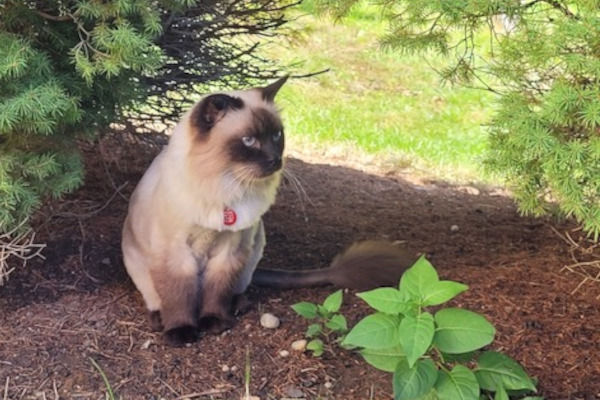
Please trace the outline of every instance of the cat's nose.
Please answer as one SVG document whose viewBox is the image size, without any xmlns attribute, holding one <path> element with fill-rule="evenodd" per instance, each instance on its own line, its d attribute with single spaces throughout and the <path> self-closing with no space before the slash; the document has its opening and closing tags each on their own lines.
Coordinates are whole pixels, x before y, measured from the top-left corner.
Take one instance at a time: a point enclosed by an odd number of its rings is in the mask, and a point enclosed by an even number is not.
<svg viewBox="0 0 600 400">
<path fill-rule="evenodd" d="M 282 158 L 279 156 L 274 156 L 268 160 L 269 167 L 274 170 L 277 170 L 281 168 L 282 166 Z"/>
</svg>

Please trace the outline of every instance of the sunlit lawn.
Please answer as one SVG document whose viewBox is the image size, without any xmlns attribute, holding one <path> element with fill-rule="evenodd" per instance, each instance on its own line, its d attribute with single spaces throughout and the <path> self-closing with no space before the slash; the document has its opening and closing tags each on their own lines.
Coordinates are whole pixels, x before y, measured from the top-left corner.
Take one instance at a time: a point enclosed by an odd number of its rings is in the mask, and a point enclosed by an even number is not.
<svg viewBox="0 0 600 400">
<path fill-rule="evenodd" d="M 442 86 L 438 76 L 420 56 L 383 50 L 377 40 L 386 28 L 386 23 L 380 20 L 377 10 L 367 6 L 359 6 L 344 21 L 334 23 L 331 19 L 304 12 L 294 24 L 301 29 L 302 35 L 290 44 L 274 47 L 271 53 L 284 63 L 303 61 L 302 71 L 311 72 L 330 68 L 330 72 L 310 78 L 292 81 L 283 90 L 279 97 L 287 127 L 289 148 L 315 146 L 323 148 L 342 145 L 356 152 L 372 153 L 389 165 L 416 170 L 436 178 L 460 181 L 479 181 L 483 179 L 481 172 L 481 159 L 486 140 L 484 125 L 490 116 L 493 98 L 489 93 L 479 90 Z M 443 62 L 440 58 L 428 62 L 439 68 Z"/>
</svg>

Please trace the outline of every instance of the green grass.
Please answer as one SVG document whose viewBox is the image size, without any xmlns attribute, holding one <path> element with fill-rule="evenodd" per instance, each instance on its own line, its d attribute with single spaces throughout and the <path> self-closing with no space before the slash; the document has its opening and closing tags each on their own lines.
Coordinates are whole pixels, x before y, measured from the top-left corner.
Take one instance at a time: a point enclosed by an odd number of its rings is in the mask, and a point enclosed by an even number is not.
<svg viewBox="0 0 600 400">
<path fill-rule="evenodd" d="M 287 138 L 290 150 L 317 147 L 326 151 L 328 147 L 343 146 L 353 152 L 368 153 L 395 169 L 410 167 L 431 177 L 453 181 L 483 181 L 480 162 L 486 142 L 486 133 L 482 125 L 490 118 L 493 96 L 485 91 L 462 88 L 443 87 L 434 70 L 419 56 L 383 50 L 377 40 L 386 31 L 386 22 L 381 20 L 376 9 L 362 5 L 354 9 L 346 19 L 337 23 L 326 17 L 316 17 L 309 13 L 312 4 L 306 2 L 302 14 L 293 24 L 302 32 L 290 43 L 273 48 L 271 54 L 283 63 L 304 62 L 300 70 L 308 72 L 331 68 L 330 72 L 311 78 L 293 81 L 285 86 L 278 98 L 287 127 Z M 437 67 L 443 65 L 443 60 L 430 58 L 429 62 Z"/>
</svg>

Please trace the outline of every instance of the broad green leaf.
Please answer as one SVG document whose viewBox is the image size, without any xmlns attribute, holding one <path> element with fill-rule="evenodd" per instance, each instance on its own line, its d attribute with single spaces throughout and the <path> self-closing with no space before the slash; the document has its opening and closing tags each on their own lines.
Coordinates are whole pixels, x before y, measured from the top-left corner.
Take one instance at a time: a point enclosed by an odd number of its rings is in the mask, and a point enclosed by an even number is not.
<svg viewBox="0 0 600 400">
<path fill-rule="evenodd" d="M 480 390 L 477 380 L 473 372 L 469 369 L 461 365 L 457 365 L 448 373 L 444 371 L 440 371 L 435 387 L 438 396 L 440 400 L 479 400 Z"/>
<path fill-rule="evenodd" d="M 495 391 L 498 387 L 502 387 L 508 390 L 520 390 L 524 389 L 534 391 L 537 389 L 531 379 L 520 365 L 515 361 L 506 355 L 492 351 L 486 351 L 478 359 L 478 366 L 475 373 L 481 387 L 486 390 Z"/>
<path fill-rule="evenodd" d="M 438 396 L 437 395 L 437 391 L 436 393 L 435 389 L 431 389 L 427 394 L 419 398 L 418 400 L 440 400 Z"/>
<path fill-rule="evenodd" d="M 407 360 L 404 353 L 400 346 L 383 349 L 364 349 L 360 351 L 360 353 L 366 361 L 377 369 L 388 372 L 394 372 L 399 362 Z"/>
<path fill-rule="evenodd" d="M 405 313 L 406 310 L 411 307 L 411 304 L 407 302 L 407 296 L 402 293 L 406 293 L 393 288 L 379 288 L 366 292 L 358 293 L 357 296 L 364 300 L 369 306 L 380 312 L 391 314 L 396 314 Z"/>
<path fill-rule="evenodd" d="M 322 355 L 323 354 L 324 346 L 322 340 L 318 339 L 314 339 L 308 343 L 306 347 L 308 351 L 309 350 L 312 351 L 314 356 L 318 357 Z"/>
<path fill-rule="evenodd" d="M 326 327 L 333 331 L 338 332 L 346 332 L 348 329 L 347 322 L 346 318 L 343 315 L 339 314 L 335 314 L 331 319 L 331 320 L 326 323 Z"/>
<path fill-rule="evenodd" d="M 406 362 L 400 362 L 394 372 L 393 380 L 394 400 L 410 400 L 417 399 L 429 393 L 434 386 L 438 375 L 438 371 L 433 361 L 429 359 L 425 360 L 421 360 L 415 364 L 411 369 Z"/>
<path fill-rule="evenodd" d="M 472 352 L 457 354 L 453 354 L 443 353 L 442 351 L 442 355 L 444 362 L 449 363 L 460 363 L 465 364 L 473 360 L 478 353 L 478 352 L 474 351 Z"/>
<path fill-rule="evenodd" d="M 383 349 L 398 345 L 398 330 L 399 318 L 395 316 L 391 316 L 383 313 L 376 313 L 366 317 L 357 323 L 347 335 L 342 344 L 346 346 L 349 345 L 362 347 L 372 349 Z"/>
<path fill-rule="evenodd" d="M 457 308 L 447 308 L 439 311 L 435 314 L 436 330 L 434 337 L 433 343 L 440 351 L 451 354 L 457 354 L 470 352 L 481 348 L 489 344 L 493 341 L 495 334 L 495 328 L 481 315 L 471 311 Z"/>
<path fill-rule="evenodd" d="M 309 302 L 300 302 L 293 305 L 292 304 L 292 309 L 298 314 L 303 317 L 308 319 L 312 319 L 317 317 L 317 305 L 314 304 Z"/>
<path fill-rule="evenodd" d="M 494 398 L 494 400 L 509 400 L 509 398 L 508 394 L 504 388 L 505 387 L 500 386 L 496 391 Z"/>
<path fill-rule="evenodd" d="M 449 281 L 438 281 L 427 288 L 427 292 L 423 297 L 421 302 L 422 306 L 433 306 L 442 304 L 447 302 L 459 294 L 467 290 L 468 286 L 457 282 Z"/>
<path fill-rule="evenodd" d="M 414 265 L 403 273 L 400 283 L 400 291 L 408 293 L 412 299 L 422 300 L 428 292 L 428 287 L 439 281 L 438 274 L 431 264 L 426 260 L 424 256 L 421 256 Z"/>
<path fill-rule="evenodd" d="M 398 335 L 400 343 L 406 355 L 408 364 L 412 368 L 415 363 L 428 349 L 431 346 L 435 331 L 433 316 L 429 312 L 419 314 L 415 317 L 411 316 L 405 317 L 401 322 L 399 326 Z"/>
<path fill-rule="evenodd" d="M 342 304 L 343 298 L 343 292 L 342 290 L 338 290 L 330 295 L 326 298 L 323 304 L 323 306 L 327 311 L 331 313 L 335 313 L 338 312 Z"/>
<path fill-rule="evenodd" d="M 322 331 L 322 327 L 319 323 L 315 323 L 308 326 L 306 333 L 306 337 L 309 338 L 315 337 L 315 336 L 319 335 Z"/>
</svg>

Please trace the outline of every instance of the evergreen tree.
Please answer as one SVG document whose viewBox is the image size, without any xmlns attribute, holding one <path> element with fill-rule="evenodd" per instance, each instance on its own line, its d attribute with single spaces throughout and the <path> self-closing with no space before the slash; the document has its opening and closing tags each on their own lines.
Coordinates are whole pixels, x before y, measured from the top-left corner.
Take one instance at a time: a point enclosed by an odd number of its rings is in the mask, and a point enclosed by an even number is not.
<svg viewBox="0 0 600 400">
<path fill-rule="evenodd" d="M 294 0 L 218 0 L 207 2 L 188 0 L 0 0 L 0 237 L 7 241 L 5 233 L 12 232 L 19 236 L 29 226 L 24 223 L 48 196 L 57 197 L 78 187 L 83 182 L 83 168 L 76 144 L 77 138 L 90 136 L 118 121 L 138 121 L 138 125 L 151 118 L 171 124 L 191 102 L 190 95 L 202 91 L 203 85 L 224 82 L 230 85 L 246 84 L 249 80 L 271 78 L 278 74 L 278 67 L 258 55 L 259 37 L 277 34 L 286 21 L 282 12 L 294 4 Z"/>
<path fill-rule="evenodd" d="M 489 171 L 505 177 L 512 186 L 522 213 L 539 216 L 555 211 L 565 216 L 574 217 L 596 241 L 600 233 L 600 0 L 393 0 L 380 3 L 383 13 L 390 20 L 390 32 L 381 39 L 384 45 L 405 51 L 426 53 L 431 51 L 445 56 L 452 64 L 439 72 L 444 79 L 451 82 L 493 91 L 499 94 L 498 107 L 490 127 L 490 141 L 485 163 Z M 323 0 L 319 3 L 327 10 L 343 15 L 358 1 L 352 0 Z M 479 40 L 487 35 L 489 40 Z"/>
</svg>

